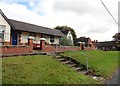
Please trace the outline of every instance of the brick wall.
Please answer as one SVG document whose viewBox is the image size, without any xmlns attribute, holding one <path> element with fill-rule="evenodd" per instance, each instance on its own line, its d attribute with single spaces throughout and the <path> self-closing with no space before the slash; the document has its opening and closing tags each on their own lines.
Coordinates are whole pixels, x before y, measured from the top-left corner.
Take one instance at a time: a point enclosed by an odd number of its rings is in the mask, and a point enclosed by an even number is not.
<svg viewBox="0 0 120 86">
<path fill-rule="evenodd" d="M 42 50 L 42 51 L 47 52 L 53 52 L 58 51 L 56 52 L 61 51 L 75 51 L 80 50 L 80 47 L 74 46 L 56 46 L 58 47 L 52 46 L 45 46 Z"/>
<path fill-rule="evenodd" d="M 88 50 L 96 50 L 96 48 L 94 44 L 92 43 L 90 47 L 86 47 L 83 49 Z"/>
<path fill-rule="evenodd" d="M 31 37 L 29 37 L 28 41 L 28 45 L 23 46 L 21 45 L 8 45 L 0 46 L 0 54 L 4 55 L 5 54 L 24 54 L 28 53 L 33 52 L 33 38 Z"/>
<path fill-rule="evenodd" d="M 1 46 L 0 49 L 1 50 L 0 54 L 16 54 L 25 53 L 29 53 L 33 51 L 33 48 L 29 46 Z"/>
<path fill-rule="evenodd" d="M 83 49 L 88 50 L 96 50 L 96 48 L 94 47 L 86 47 Z"/>
</svg>

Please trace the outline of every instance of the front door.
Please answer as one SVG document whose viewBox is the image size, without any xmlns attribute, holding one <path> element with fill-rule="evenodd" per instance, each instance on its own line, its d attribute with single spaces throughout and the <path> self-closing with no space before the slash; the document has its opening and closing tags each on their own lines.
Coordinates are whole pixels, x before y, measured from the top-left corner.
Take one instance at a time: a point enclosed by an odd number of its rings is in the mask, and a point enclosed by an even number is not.
<svg viewBox="0 0 120 86">
<path fill-rule="evenodd" d="M 17 45 L 17 41 L 18 35 L 15 33 L 13 33 L 12 36 L 12 45 Z"/>
<path fill-rule="evenodd" d="M 81 49 L 84 50 L 84 45 L 83 43 Z"/>
</svg>

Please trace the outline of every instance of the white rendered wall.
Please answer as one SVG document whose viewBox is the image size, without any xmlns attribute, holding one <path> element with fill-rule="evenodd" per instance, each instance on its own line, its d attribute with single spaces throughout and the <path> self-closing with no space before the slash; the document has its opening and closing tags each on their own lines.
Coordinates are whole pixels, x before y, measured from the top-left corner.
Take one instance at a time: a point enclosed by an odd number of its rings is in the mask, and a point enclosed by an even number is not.
<svg viewBox="0 0 120 86">
<path fill-rule="evenodd" d="M 28 42 L 29 32 L 22 32 L 21 37 L 21 43 L 27 43 Z M 40 44 L 40 34 L 36 34 L 36 38 L 34 37 L 35 40 L 34 41 L 35 44 Z M 49 44 L 51 44 L 50 40 L 50 36 L 48 35 L 43 35 L 43 39 L 44 37 L 46 39 L 46 43 Z M 54 36 L 54 40 L 53 44 L 59 44 L 59 41 L 60 37 L 56 36 Z"/>
<path fill-rule="evenodd" d="M 21 43 L 28 43 L 28 41 L 29 33 L 27 32 L 22 32 L 21 37 Z"/>
<path fill-rule="evenodd" d="M 1 25 L 5 26 L 4 35 L 4 41 L 9 42 L 10 42 L 10 38 L 11 30 L 10 26 L 6 20 L 5 20 L 1 14 L 0 15 L 0 25 Z"/>
<path fill-rule="evenodd" d="M 70 36 L 72 43 L 73 46 L 73 37 L 70 31 L 69 31 L 67 35 L 67 39 L 69 39 Z"/>
</svg>

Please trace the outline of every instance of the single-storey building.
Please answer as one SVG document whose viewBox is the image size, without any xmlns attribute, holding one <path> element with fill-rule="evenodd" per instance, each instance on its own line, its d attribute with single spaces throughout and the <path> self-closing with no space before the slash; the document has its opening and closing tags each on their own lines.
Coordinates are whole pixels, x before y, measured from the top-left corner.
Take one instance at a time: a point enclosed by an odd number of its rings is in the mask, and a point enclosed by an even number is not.
<svg viewBox="0 0 120 86">
<path fill-rule="evenodd" d="M 83 49 L 88 50 L 95 50 L 96 48 L 96 46 L 97 40 L 92 41 L 88 36 L 88 38 L 86 37 L 81 37 L 77 39 L 77 42 L 82 44 L 81 47 L 82 50 L 85 50 Z"/>
<path fill-rule="evenodd" d="M 40 45 L 40 38 L 45 38 L 46 45 L 47 44 L 59 44 L 59 41 L 62 36 L 64 36 L 64 34 L 59 30 L 57 30 L 49 28 L 36 25 L 27 23 L 21 21 L 11 20 L 13 19 L 8 19 L 0 9 L 0 45 L 27 45 L 28 43 L 28 37 L 31 36 L 35 39 L 33 39 L 34 45 L 34 47 L 39 47 Z"/>
<path fill-rule="evenodd" d="M 97 45 L 97 49 L 100 50 L 118 50 L 118 43 L 117 45 L 116 41 L 105 41 L 103 42 L 98 42 Z"/>
</svg>

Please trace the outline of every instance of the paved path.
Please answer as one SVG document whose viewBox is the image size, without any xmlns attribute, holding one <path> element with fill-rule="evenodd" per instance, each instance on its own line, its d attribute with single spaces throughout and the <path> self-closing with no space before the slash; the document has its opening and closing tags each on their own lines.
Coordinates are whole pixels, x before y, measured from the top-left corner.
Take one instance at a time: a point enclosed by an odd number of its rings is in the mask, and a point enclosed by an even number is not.
<svg viewBox="0 0 120 86">
<path fill-rule="evenodd" d="M 104 84 L 118 84 L 118 82 L 120 86 L 120 69 L 119 67 L 118 71 L 116 71 L 113 75 L 111 79 L 107 80 Z"/>
</svg>

